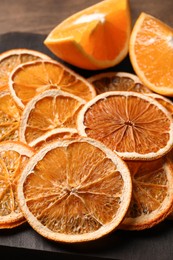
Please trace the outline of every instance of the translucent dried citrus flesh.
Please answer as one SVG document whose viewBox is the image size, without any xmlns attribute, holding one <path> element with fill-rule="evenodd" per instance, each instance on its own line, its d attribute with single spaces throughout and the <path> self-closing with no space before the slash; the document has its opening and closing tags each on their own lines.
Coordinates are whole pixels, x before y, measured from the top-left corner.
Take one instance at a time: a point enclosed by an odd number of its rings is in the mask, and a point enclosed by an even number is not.
<svg viewBox="0 0 173 260">
<path fill-rule="evenodd" d="M 148 162 L 127 162 L 129 168 L 132 176 L 132 181 L 133 185 L 132 196 L 131 202 L 127 213 L 122 223 L 120 228 L 130 230 L 140 230 L 150 228 L 164 220 L 169 214 L 172 210 L 173 196 L 173 191 L 172 187 L 173 179 L 173 172 L 170 164 L 165 157 L 160 158 L 160 159 Z"/>
<path fill-rule="evenodd" d="M 131 17 L 129 4 L 129 0 L 105 0 L 98 3 L 76 13 L 64 20 L 53 29 L 45 39 L 44 44 L 57 56 L 69 63 L 81 68 L 92 70 L 107 68 L 115 65 L 124 59 L 127 54 L 131 28 Z"/>
<path fill-rule="evenodd" d="M 18 197 L 21 208 L 28 222 L 38 233 L 47 238 L 52 240 L 73 243 L 94 240 L 107 234 L 116 228 L 122 220 L 128 208 L 131 197 L 131 179 L 129 170 L 124 161 L 101 143 L 91 139 L 85 138 L 78 138 L 69 140 L 53 142 L 43 148 L 33 156 L 25 168 L 19 181 L 18 190 Z"/>
<path fill-rule="evenodd" d="M 21 224 L 26 221 L 20 209 L 17 198 L 17 183 L 19 179 L 21 172 L 29 157 L 33 156 L 33 151 L 28 147 L 18 142 L 12 141 L 0 142 L 0 181 L 1 185 L 0 194 L 0 229 L 5 228 L 12 228 Z"/>
<path fill-rule="evenodd" d="M 54 129 L 61 128 L 72 128 L 77 129 L 76 123 L 76 119 L 79 111 L 86 102 L 86 101 L 76 96 L 66 92 L 55 90 L 48 90 L 38 95 L 29 102 L 25 108 L 23 112 L 20 124 L 20 130 L 19 134 L 20 136 L 20 140 L 27 143 L 32 146 L 40 140 L 40 137 L 46 134 Z"/>
<path fill-rule="evenodd" d="M 143 93 L 150 93 L 152 92 L 150 89 L 143 85 L 139 78 L 134 74 L 125 72 L 106 72 L 102 73 L 99 73 L 95 75 L 88 78 L 88 81 L 93 84 L 96 90 L 97 95 L 108 91 L 133 91 Z"/>
<path fill-rule="evenodd" d="M 173 123 L 171 115 L 162 105 L 152 98 L 140 93 L 124 91 L 114 91 L 110 92 L 106 92 L 97 96 L 92 100 L 86 104 L 84 106 L 79 113 L 77 122 L 79 134 L 83 136 L 87 136 L 103 142 L 107 146 L 118 153 L 123 159 L 135 159 L 150 160 L 158 158 L 169 151 L 173 145 Z"/>
<path fill-rule="evenodd" d="M 62 90 L 80 97 L 86 100 L 92 99 L 95 95 L 95 90 L 93 86 L 89 82 L 79 75 L 75 73 L 63 65 L 55 61 L 41 60 L 43 61 L 37 61 L 23 64 L 19 65 L 16 69 L 11 75 L 9 83 L 10 90 L 12 95 L 14 99 L 21 108 L 24 108 L 27 103 L 34 97 L 40 93 L 46 90 L 51 89 L 60 89 Z"/>
<path fill-rule="evenodd" d="M 43 53 L 35 50 L 27 49 L 11 49 L 9 50 L 4 52 L 0 54 L 0 90 L 8 89 L 8 84 L 9 76 L 13 69 L 17 67 L 18 65 L 23 63 L 40 59 L 50 59 L 50 57 Z"/>
<path fill-rule="evenodd" d="M 129 52 L 131 62 L 134 69 L 136 73 L 144 84 L 153 91 L 157 93 L 162 94 L 166 96 L 173 96 L 173 68 L 172 64 L 173 56 L 173 29 L 158 19 L 144 12 L 142 12 L 136 21 L 132 31 L 130 39 Z M 164 57 L 166 58 L 166 63 L 165 61 Z"/>
<path fill-rule="evenodd" d="M 19 140 L 19 127 L 21 115 L 21 109 L 19 109 L 8 91 L 1 91 L 0 94 L 0 143 L 1 141 L 10 140 Z"/>
</svg>

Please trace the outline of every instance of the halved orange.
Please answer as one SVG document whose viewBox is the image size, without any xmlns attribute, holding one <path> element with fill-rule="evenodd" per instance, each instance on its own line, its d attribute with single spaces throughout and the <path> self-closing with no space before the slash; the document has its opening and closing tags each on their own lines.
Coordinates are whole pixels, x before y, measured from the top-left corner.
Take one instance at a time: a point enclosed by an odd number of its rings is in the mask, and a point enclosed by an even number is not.
<svg viewBox="0 0 173 260">
<path fill-rule="evenodd" d="M 19 142 L 13 141 L 5 141 L 0 143 L 0 181 L 1 185 L 0 192 L 0 229 L 8 228 L 12 228 L 20 225 L 26 221 L 20 209 L 17 198 L 17 186 L 18 180 L 23 169 L 28 160 L 34 153 L 32 149 L 25 145 Z"/>
<path fill-rule="evenodd" d="M 143 83 L 145 85 L 153 91 L 160 94 L 167 96 L 173 96 L 173 62 L 172 64 L 173 56 L 173 29 L 158 19 L 144 12 L 142 12 L 136 21 L 131 34 L 130 41 L 129 52 L 131 63 L 136 73 L 140 79 Z"/>
<path fill-rule="evenodd" d="M 138 76 L 132 73 L 124 72 L 118 72 L 108 71 L 110 72 L 106 72 L 98 73 L 92 76 L 87 79 L 89 82 L 93 84 L 96 90 L 97 95 L 108 91 L 133 91 L 143 93 L 150 93 L 152 92 L 150 89 L 143 85 Z"/>
<path fill-rule="evenodd" d="M 173 145 L 173 120 L 171 115 L 168 110 L 153 98 L 141 93 L 126 91 L 111 91 L 98 95 L 90 101 L 85 104 L 79 113 L 77 121 L 78 131 L 81 136 L 87 136 L 102 142 L 112 150 L 118 153 L 123 159 L 132 160 L 152 160 L 162 156 L 172 149 Z"/>
<path fill-rule="evenodd" d="M 16 105 L 16 104 L 11 96 L 9 91 L 0 91 L 0 142 L 7 140 L 19 140 L 19 127 L 21 115 L 22 111 Z"/>
<path fill-rule="evenodd" d="M 55 27 L 48 35 L 44 41 L 44 44 L 57 56 L 69 63 L 78 67 L 91 70 L 101 69 L 111 67 L 119 63 L 124 59 L 128 52 L 128 47 L 131 29 L 131 14 L 128 0 L 104 0 L 81 11 L 70 16 Z"/>
<path fill-rule="evenodd" d="M 126 213 L 130 204 L 132 188 L 130 172 L 125 162 L 117 155 L 101 143 L 92 139 L 86 138 L 78 138 L 76 139 L 55 141 L 45 146 L 34 155 L 28 163 L 23 172 L 18 184 L 18 198 L 21 209 L 27 221 L 35 231 L 47 239 L 67 243 L 72 243 L 89 241 L 98 239 L 106 235 L 116 229 L 122 220 Z"/>
<path fill-rule="evenodd" d="M 19 136 L 21 141 L 26 143 L 30 145 L 30 146 L 34 146 L 44 138 L 46 138 L 48 134 L 53 132 L 51 131 L 58 128 L 74 128 L 75 132 L 77 128 L 76 123 L 76 119 L 79 112 L 82 107 L 86 102 L 86 101 L 75 95 L 59 90 L 48 90 L 38 95 L 34 98 L 28 103 L 23 111 L 20 124 Z"/>
<path fill-rule="evenodd" d="M 9 76 L 13 69 L 19 65 L 19 64 L 35 60 L 42 59 L 50 59 L 50 57 L 43 53 L 35 50 L 23 48 L 19 48 L 15 49 L 11 49 L 4 52 L 0 54 L 0 90 L 8 89 L 8 84 Z"/>
<path fill-rule="evenodd" d="M 91 99 L 96 95 L 94 87 L 85 79 L 62 64 L 58 62 L 51 60 L 41 60 L 39 61 L 35 61 L 19 65 L 11 74 L 9 81 L 9 86 L 11 94 L 13 98 L 20 108 L 24 109 L 25 106 L 32 98 L 46 90 L 51 89 L 60 89 L 69 93 L 79 96 L 87 101 Z"/>
<path fill-rule="evenodd" d="M 132 197 L 130 205 L 127 213 L 123 221 L 120 225 L 119 229 L 134 230 L 141 230 L 152 227 L 164 220 L 172 212 L 173 198 L 173 189 L 172 185 L 173 181 L 173 171 L 170 163 L 165 156 L 153 161 L 147 162 L 126 162 L 130 170 L 132 178 L 133 189 L 132 190 Z"/>
</svg>

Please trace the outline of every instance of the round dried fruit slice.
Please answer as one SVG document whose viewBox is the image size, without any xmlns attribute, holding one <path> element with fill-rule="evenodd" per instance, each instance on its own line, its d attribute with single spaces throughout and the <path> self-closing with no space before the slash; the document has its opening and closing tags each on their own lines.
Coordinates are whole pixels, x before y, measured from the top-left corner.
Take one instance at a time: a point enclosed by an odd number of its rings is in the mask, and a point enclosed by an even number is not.
<svg viewBox="0 0 173 260">
<path fill-rule="evenodd" d="M 16 104 L 11 96 L 9 91 L 0 91 L 0 143 L 1 141 L 10 140 L 19 140 L 19 127 L 21 115 L 22 111 L 16 105 Z"/>
<path fill-rule="evenodd" d="M 43 138 L 51 131 L 58 128 L 72 128 L 77 129 L 76 123 L 76 119 L 79 111 L 86 102 L 86 101 L 75 95 L 59 90 L 47 90 L 33 98 L 26 106 L 23 112 L 21 119 L 19 131 L 19 136 L 21 141 L 27 143 L 31 146 L 35 145 Z"/>
<path fill-rule="evenodd" d="M 34 153 L 32 149 L 22 143 L 14 141 L 5 141 L 0 143 L 0 181 L 1 185 L 0 194 L 0 229 L 8 228 L 12 228 L 20 225 L 26 221 L 20 209 L 16 195 L 17 185 L 18 180 L 23 169 L 28 160 Z"/>
<path fill-rule="evenodd" d="M 81 136 L 87 136 L 102 142 L 112 150 L 118 153 L 123 159 L 132 160 L 152 160 L 160 157 L 167 153 L 173 146 L 173 120 L 171 115 L 166 108 L 154 99 L 144 94 L 127 91 L 114 91 L 110 92 L 106 92 L 97 96 L 85 104 L 79 113 L 77 121 L 78 131 Z"/>
<path fill-rule="evenodd" d="M 88 78 L 88 81 L 92 84 L 93 84 L 96 90 L 96 93 L 97 95 L 108 91 L 133 91 L 143 93 L 151 93 L 151 90 L 145 86 L 144 86 L 140 80 L 135 74 L 124 72 L 110 72 L 112 71 L 108 72 L 99 73 L 95 75 Z"/>
<path fill-rule="evenodd" d="M 117 155 L 98 141 L 87 138 L 79 138 L 75 139 L 54 141 L 44 147 L 35 154 L 30 160 L 23 171 L 18 184 L 18 198 L 21 209 L 30 226 L 41 235 L 51 240 L 70 243 L 90 241 L 104 236 L 117 228 L 127 212 L 131 198 L 132 186 L 130 172 L 125 162 Z"/>
<path fill-rule="evenodd" d="M 9 76 L 13 69 L 15 68 L 20 64 L 22 64 L 27 62 L 36 60 L 41 59 L 51 59 L 50 57 L 43 53 L 35 50 L 22 48 L 16 49 L 11 49 L 4 52 L 0 54 L 0 90 L 8 89 L 8 84 Z"/>
<path fill-rule="evenodd" d="M 120 225 L 120 229 L 133 230 L 141 230 L 152 227 L 164 220 L 169 214 L 172 210 L 173 200 L 173 191 L 172 187 L 173 179 L 173 171 L 169 162 L 165 156 L 156 160 L 148 162 L 128 162 L 127 164 L 130 170 L 132 178 L 132 182 L 133 186 L 131 202 L 127 213 L 123 221 Z"/>
<path fill-rule="evenodd" d="M 85 79 L 62 64 L 58 62 L 51 60 L 41 60 L 39 61 L 35 61 L 19 65 L 12 72 L 10 76 L 9 83 L 9 87 L 11 94 L 18 106 L 24 109 L 25 106 L 32 98 L 46 90 L 53 89 L 60 89 L 66 92 L 73 94 L 82 98 L 88 101 L 96 95 L 94 87 Z"/>
</svg>

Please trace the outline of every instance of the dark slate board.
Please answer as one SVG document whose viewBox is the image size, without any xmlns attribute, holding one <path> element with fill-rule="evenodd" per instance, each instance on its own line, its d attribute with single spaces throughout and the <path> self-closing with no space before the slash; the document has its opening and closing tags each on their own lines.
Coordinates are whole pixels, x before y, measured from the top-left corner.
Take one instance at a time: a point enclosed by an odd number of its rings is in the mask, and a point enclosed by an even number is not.
<svg viewBox="0 0 173 260">
<path fill-rule="evenodd" d="M 173 260 L 173 221 L 169 220 L 165 220 L 165 221 L 150 229 L 142 231 L 127 231 L 117 230 L 105 237 L 95 241 L 82 244 L 66 245 L 49 241 L 37 233 L 26 223 L 19 227 L 9 230 L 0 230 L 0 251 L 2 255 L 4 252 L 7 257 L 12 255 L 20 257 L 31 256 L 35 256 L 43 259 L 47 259 L 51 257 L 55 257 L 58 259 L 72 259 L 72 258 L 85 260 L 104 259 L 135 260 Z M 25 33 L 19 33 L 9 33 L 0 36 L 0 52 L 16 48 L 28 48 L 44 52 L 45 53 L 58 60 L 44 45 L 43 42 L 45 35 L 41 35 Z M 109 70 L 132 72 L 134 72 L 130 64 L 128 56 L 126 59 L 114 68 Z M 80 70 L 67 64 L 64 64 L 70 67 L 83 76 L 87 77 L 93 74 L 97 73 L 97 71 L 92 72 L 90 71 Z"/>
</svg>

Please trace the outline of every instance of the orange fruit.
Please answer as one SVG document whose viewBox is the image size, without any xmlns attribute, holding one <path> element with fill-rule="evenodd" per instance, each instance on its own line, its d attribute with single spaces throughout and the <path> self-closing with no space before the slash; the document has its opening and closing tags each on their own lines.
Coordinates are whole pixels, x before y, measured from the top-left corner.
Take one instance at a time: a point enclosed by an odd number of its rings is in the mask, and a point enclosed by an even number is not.
<svg viewBox="0 0 173 260">
<path fill-rule="evenodd" d="M 58 57 L 67 62 L 80 68 L 92 70 L 101 69 L 111 67 L 119 63 L 124 59 L 128 52 L 128 47 L 131 29 L 131 17 L 129 5 L 129 0 L 104 0 L 83 10 L 74 14 L 63 21 L 54 28 L 48 35 L 44 41 L 44 44 Z"/>
<path fill-rule="evenodd" d="M 86 101 L 75 95 L 59 90 L 53 89 L 55 90 L 48 90 L 38 95 L 34 98 L 27 104 L 24 110 L 21 118 L 19 134 L 21 141 L 26 143 L 30 145 L 30 146 L 34 146 L 44 138 L 55 129 L 67 127 L 73 128 L 75 132 L 77 127 L 76 124 L 76 119 L 79 111 L 86 102 Z"/>
<path fill-rule="evenodd" d="M 76 95 L 86 100 L 90 100 L 96 95 L 94 87 L 85 79 L 68 68 L 58 62 L 51 60 L 41 60 L 39 61 L 35 61 L 19 65 L 11 74 L 9 82 L 9 86 L 11 94 L 17 105 L 23 109 L 28 102 L 34 97 L 40 93 L 46 90 L 51 89 L 62 89 L 62 90 Z"/>
<path fill-rule="evenodd" d="M 11 49 L 4 52 L 0 54 L 0 90 L 8 89 L 8 84 L 9 76 L 13 69 L 20 64 L 23 63 L 34 60 L 43 59 L 50 59 L 50 57 L 43 53 L 35 50 L 22 48 L 23 49 L 19 48 L 20 49 Z"/>
<path fill-rule="evenodd" d="M 76 139 L 55 141 L 45 146 L 32 157 L 23 171 L 18 184 L 18 198 L 21 209 L 27 221 L 35 231 L 44 237 L 51 240 L 69 243 L 83 242 L 88 241 L 95 240 L 106 235 L 116 229 L 122 220 L 126 213 L 130 204 L 132 188 L 130 172 L 125 162 L 117 155 L 98 141 L 87 138 L 78 138 Z"/>
<path fill-rule="evenodd" d="M 29 147 L 19 142 L 11 141 L 5 141 L 0 143 L 0 181 L 1 185 L 0 194 L 0 229 L 8 228 L 12 228 L 20 225 L 26 221 L 20 209 L 17 198 L 16 194 L 17 190 L 17 183 L 21 173 L 27 161 L 34 153 Z"/>
<path fill-rule="evenodd" d="M 0 142 L 7 140 L 19 140 L 19 127 L 21 115 L 21 111 L 16 105 L 16 104 L 10 94 L 9 91 L 0 91 Z"/>
<path fill-rule="evenodd" d="M 158 19 L 144 12 L 142 12 L 137 19 L 133 28 L 130 39 L 129 53 L 130 57 L 131 63 L 136 73 L 140 79 L 143 83 L 145 85 L 153 91 L 160 94 L 167 96 L 173 96 L 173 65 L 172 67 L 173 53 L 172 49 L 173 47 L 173 29 Z"/>
<path fill-rule="evenodd" d="M 143 93 L 151 93 L 151 90 L 144 86 L 141 82 L 139 78 L 135 74 L 126 72 L 116 72 L 108 71 L 110 72 L 105 72 L 99 73 L 88 78 L 87 80 L 92 84 L 93 84 L 96 90 L 97 95 L 108 91 L 133 91 Z"/>
<path fill-rule="evenodd" d="M 78 114 L 77 125 L 78 131 L 81 136 L 86 136 L 101 141 L 111 149 L 119 154 L 123 159 L 130 160 L 152 160 L 162 156 L 172 149 L 173 145 L 173 120 L 171 115 L 166 108 L 154 99 L 144 94 L 127 91 L 110 91 L 98 95 L 90 101 L 86 103 Z"/>
<path fill-rule="evenodd" d="M 173 200 L 173 191 L 172 187 L 173 179 L 173 171 L 170 162 L 164 156 L 159 159 L 153 161 L 147 162 L 126 162 L 130 170 L 132 178 L 132 185 L 133 185 L 131 202 L 127 213 L 123 221 L 120 225 L 120 229 L 133 230 L 140 230 L 152 227 L 164 220 L 165 220 L 172 210 Z"/>
</svg>

